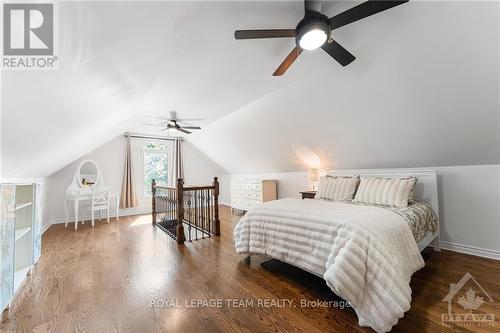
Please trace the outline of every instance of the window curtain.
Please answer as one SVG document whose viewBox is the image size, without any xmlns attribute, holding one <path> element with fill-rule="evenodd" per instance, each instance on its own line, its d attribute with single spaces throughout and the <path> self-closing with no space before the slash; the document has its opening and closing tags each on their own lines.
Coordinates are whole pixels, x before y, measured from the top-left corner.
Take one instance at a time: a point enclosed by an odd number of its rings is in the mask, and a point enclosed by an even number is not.
<svg viewBox="0 0 500 333">
<path fill-rule="evenodd" d="M 130 137 L 127 136 L 126 140 L 125 163 L 122 184 L 120 204 L 120 208 L 132 208 L 137 206 L 138 202 L 136 194 L 136 190 L 134 181 L 134 177 L 132 161 Z"/>
<path fill-rule="evenodd" d="M 183 170 L 182 155 L 182 149 L 181 145 L 182 141 L 181 139 L 175 139 L 173 146 L 172 163 L 172 186 L 176 187 L 178 177 L 179 178 L 184 178 Z"/>
</svg>

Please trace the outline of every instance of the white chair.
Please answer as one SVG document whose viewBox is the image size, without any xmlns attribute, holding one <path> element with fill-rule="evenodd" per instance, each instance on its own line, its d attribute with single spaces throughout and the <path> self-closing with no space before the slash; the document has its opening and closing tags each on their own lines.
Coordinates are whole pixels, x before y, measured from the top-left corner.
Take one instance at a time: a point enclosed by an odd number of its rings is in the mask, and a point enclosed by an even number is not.
<svg viewBox="0 0 500 333">
<path fill-rule="evenodd" d="M 92 198 L 91 205 L 86 208 L 90 210 L 92 227 L 94 227 L 95 214 L 96 210 L 98 213 L 99 221 L 101 221 L 101 211 L 106 211 L 107 215 L 107 222 L 110 223 L 110 213 L 109 209 L 110 203 L 110 186 L 101 186 L 103 187 L 92 188 Z M 84 222 L 82 218 L 82 225 Z"/>
</svg>

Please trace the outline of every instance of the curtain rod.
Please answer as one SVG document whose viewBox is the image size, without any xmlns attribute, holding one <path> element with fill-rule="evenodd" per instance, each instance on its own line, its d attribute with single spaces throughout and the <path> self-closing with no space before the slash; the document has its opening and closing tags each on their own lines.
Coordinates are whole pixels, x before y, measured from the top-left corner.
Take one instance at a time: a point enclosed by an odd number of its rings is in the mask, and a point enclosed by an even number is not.
<svg viewBox="0 0 500 333">
<path fill-rule="evenodd" d="M 178 140 L 183 141 L 183 139 L 181 138 L 176 138 L 162 137 L 146 136 L 142 135 L 138 135 L 130 134 L 127 133 L 122 136 L 127 137 L 136 138 L 147 139 L 160 140 L 173 141 Z"/>
</svg>

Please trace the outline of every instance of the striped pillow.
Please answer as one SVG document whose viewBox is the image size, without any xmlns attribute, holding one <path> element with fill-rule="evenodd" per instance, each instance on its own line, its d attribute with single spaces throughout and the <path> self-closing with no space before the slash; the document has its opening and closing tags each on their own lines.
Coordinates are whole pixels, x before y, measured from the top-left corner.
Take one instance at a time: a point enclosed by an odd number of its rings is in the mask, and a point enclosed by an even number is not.
<svg viewBox="0 0 500 333">
<path fill-rule="evenodd" d="M 327 176 L 325 177 L 321 177 L 316 197 L 318 199 L 330 200 L 335 201 L 352 201 L 359 181 L 359 176 L 349 177 L 345 177 Z"/>
<path fill-rule="evenodd" d="M 366 177 L 361 177 L 360 185 L 353 201 L 354 202 L 365 203 L 398 207 L 407 207 L 411 194 L 416 182 L 416 178 L 412 177 L 404 178 L 388 178 Z"/>
</svg>

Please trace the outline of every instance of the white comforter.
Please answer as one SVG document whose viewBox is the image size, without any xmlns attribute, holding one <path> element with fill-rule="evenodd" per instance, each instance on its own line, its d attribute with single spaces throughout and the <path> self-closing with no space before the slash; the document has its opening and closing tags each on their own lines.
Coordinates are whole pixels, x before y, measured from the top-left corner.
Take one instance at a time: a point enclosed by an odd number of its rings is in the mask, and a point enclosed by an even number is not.
<svg viewBox="0 0 500 333">
<path fill-rule="evenodd" d="M 390 330 L 410 307 L 411 291 L 409 284 L 412 274 L 425 265 L 409 227 L 399 215 L 383 208 L 330 202 L 315 200 L 283 199 L 265 203 L 248 212 L 237 224 L 234 231 L 236 249 L 238 253 L 248 253 L 265 254 L 296 266 L 323 277 L 327 284 L 337 295 L 350 302 L 357 314 L 360 325 L 372 327 L 376 332 L 385 332 Z"/>
</svg>

